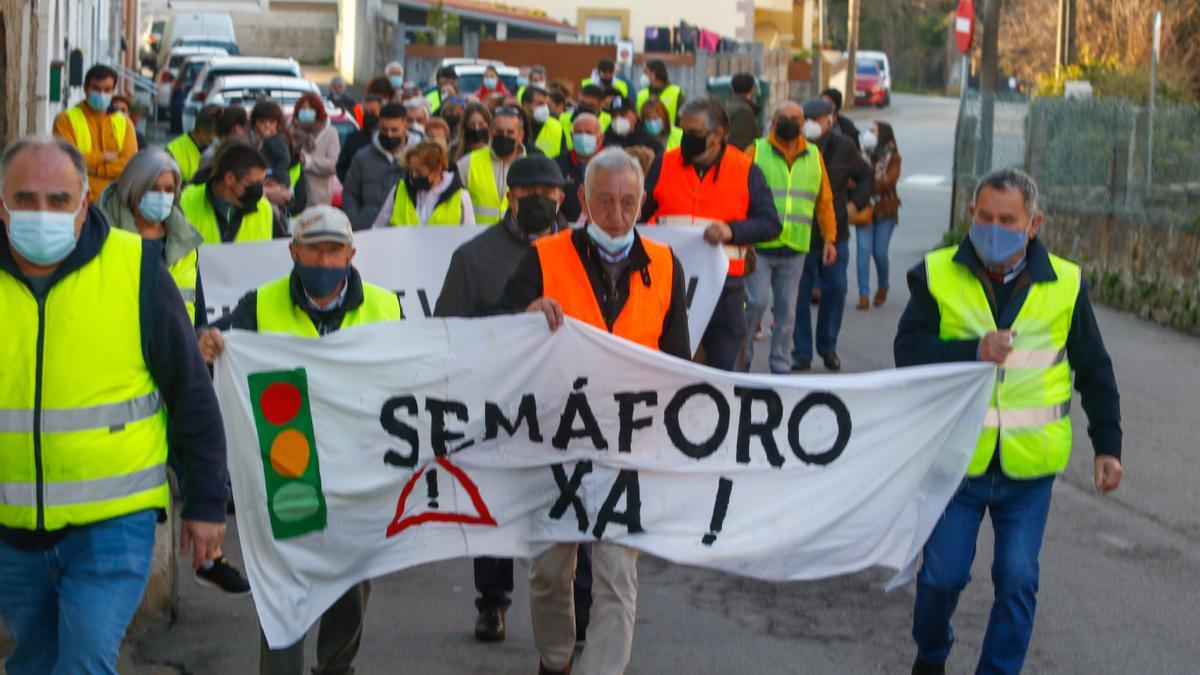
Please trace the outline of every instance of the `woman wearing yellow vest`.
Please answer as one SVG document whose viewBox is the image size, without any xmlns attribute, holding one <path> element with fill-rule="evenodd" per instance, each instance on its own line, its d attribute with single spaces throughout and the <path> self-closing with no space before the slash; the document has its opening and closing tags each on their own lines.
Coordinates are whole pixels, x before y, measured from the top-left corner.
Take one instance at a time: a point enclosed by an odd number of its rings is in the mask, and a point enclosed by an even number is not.
<svg viewBox="0 0 1200 675">
<path fill-rule="evenodd" d="M 392 226 L 451 226 L 476 224 L 471 200 L 456 172 L 448 171 L 449 153 L 445 145 L 435 141 L 425 141 L 413 147 L 407 155 L 408 171 L 383 204 L 373 225 L 374 229 Z"/>
<path fill-rule="evenodd" d="M 204 242 L 202 235 L 186 218 L 179 206 L 181 176 L 179 167 L 169 154 L 156 148 L 148 148 L 133 157 L 118 180 L 107 187 L 100 196 L 97 205 L 115 228 L 139 234 L 145 239 L 161 241 L 161 253 L 169 271 L 179 289 L 194 325 L 198 327 L 206 323 L 198 266 L 198 250 Z"/>
<path fill-rule="evenodd" d="M 1008 168 L 985 176 L 974 190 L 969 237 L 960 246 L 935 250 L 907 274 L 911 295 L 893 343 L 897 367 L 961 361 L 995 364 L 996 377 L 989 407 L 966 476 L 924 545 L 922 566 L 918 572 L 912 631 L 917 654 L 911 673 L 943 673 L 955 636 L 950 624 L 960 594 L 969 581 L 982 519 L 989 512 L 996 545 L 991 575 L 994 585 L 993 601 L 976 672 L 1015 673 L 1021 671 L 1033 629 L 1039 579 L 1038 559 L 1047 521 L 1055 476 L 1066 470 L 1073 443 L 1070 411 L 1073 370 L 1086 418 L 1094 451 L 1094 487 L 1102 494 L 1116 489 L 1122 480 L 1122 437 L 1119 395 L 1111 361 L 1096 322 L 1079 266 L 1049 253 L 1037 236 L 1044 215 L 1038 210 L 1038 188 L 1032 177 Z"/>
<path fill-rule="evenodd" d="M 351 262 L 354 256 L 353 233 L 349 219 L 343 212 L 329 205 L 318 205 L 305 210 L 295 220 L 290 251 L 294 266 L 290 274 L 268 283 L 243 297 L 231 315 L 218 320 L 199 339 L 201 353 L 210 364 L 224 349 L 221 332 L 230 328 L 314 338 L 357 325 L 403 319 L 398 294 L 362 281 Z M 352 663 L 359 649 L 370 586 L 369 581 L 363 581 L 348 590 L 325 611 L 320 622 L 317 650 L 319 661 L 314 672 L 353 672 Z M 304 639 L 286 648 L 271 650 L 260 633 L 260 673 L 279 675 L 303 672 Z M 244 507 L 264 509 L 266 504 Z"/>
<path fill-rule="evenodd" d="M 646 131 L 657 139 L 663 146 L 668 151 L 678 148 L 682 139 L 683 131 L 679 126 L 671 124 L 669 111 L 660 100 L 653 98 L 647 101 L 639 108 L 641 122 Z"/>
</svg>

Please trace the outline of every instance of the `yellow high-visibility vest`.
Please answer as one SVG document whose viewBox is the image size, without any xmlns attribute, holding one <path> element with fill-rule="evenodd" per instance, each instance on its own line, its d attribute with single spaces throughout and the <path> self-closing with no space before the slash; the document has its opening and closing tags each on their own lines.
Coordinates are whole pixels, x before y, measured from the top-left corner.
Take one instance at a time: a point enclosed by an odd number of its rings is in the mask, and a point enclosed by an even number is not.
<svg viewBox="0 0 1200 675">
<path fill-rule="evenodd" d="M 392 226 L 417 226 L 421 225 L 415 203 L 410 197 L 405 185 L 402 180 L 394 190 L 393 207 L 388 223 Z M 463 220 L 462 200 L 461 196 L 462 188 L 457 188 L 454 193 L 436 206 L 430 216 L 427 226 L 448 226 L 461 225 Z"/>
<path fill-rule="evenodd" d="M 498 193 L 492 168 L 491 149 L 485 146 L 474 151 L 470 155 L 468 175 L 468 193 L 471 198 L 477 224 L 482 225 L 491 225 L 498 222 L 508 206 L 507 190 L 502 198 Z"/>
<path fill-rule="evenodd" d="M 1050 261 L 1057 280 L 1033 283 L 1011 329 L 1015 333 L 1013 350 L 998 370 L 991 403 L 967 473 L 968 477 L 983 475 L 999 447 L 1001 468 L 1010 478 L 1029 479 L 1061 473 L 1067 466 L 1071 452 L 1072 430 L 1069 412 L 1072 386 L 1066 344 L 1081 284 L 1080 267 L 1050 254 Z M 944 340 L 980 339 L 997 328 L 982 282 L 967 267 L 952 260 L 958 248 L 948 247 L 929 253 L 925 259 L 928 287 L 940 310 L 939 337 Z"/>
<path fill-rule="evenodd" d="M 280 333 L 313 338 L 320 337 L 317 329 L 308 314 L 293 301 L 290 288 L 290 274 L 257 288 L 256 305 L 256 315 L 259 333 Z M 403 319 L 403 315 L 396 293 L 362 281 L 363 293 L 363 304 L 345 313 L 340 329 L 370 323 Z"/>
<path fill-rule="evenodd" d="M 678 85 L 670 84 L 659 93 L 658 97 L 666 109 L 668 114 L 668 118 L 665 125 L 669 128 L 674 127 L 677 113 L 679 100 L 682 93 L 682 89 Z M 650 91 L 648 88 L 644 88 L 638 92 L 636 104 L 636 109 L 640 116 L 644 103 L 649 99 Z"/>
<path fill-rule="evenodd" d="M 758 248 L 777 248 L 785 246 L 799 252 L 808 252 L 810 247 L 817 195 L 820 190 L 822 165 L 819 152 L 815 144 L 809 143 L 804 154 L 797 157 L 790 168 L 784 158 L 778 155 L 768 140 L 759 138 L 755 142 L 755 164 L 761 168 L 774 197 L 776 208 L 783 225 L 780 236 L 773 241 L 757 244 Z"/>
<path fill-rule="evenodd" d="M 214 209 L 206 194 L 206 185 L 187 185 L 180 197 L 180 207 L 188 221 L 194 225 L 203 237 L 206 244 L 220 244 L 222 240 Z M 264 197 L 259 200 L 255 213 L 243 214 L 239 229 L 234 238 L 234 242 L 262 241 L 271 239 L 273 232 L 273 214 L 269 201 Z"/>
<path fill-rule="evenodd" d="M 143 242 L 138 235 L 111 228 L 97 256 L 50 287 L 43 300 L 36 299 L 22 280 L 0 270 L 0 307 L 4 307 L 6 330 L 0 349 L 0 421 L 0 525 L 14 528 L 56 530 L 72 525 L 86 525 L 143 510 L 168 507 L 166 412 L 141 346 L 141 285 L 143 268 Z"/>
<path fill-rule="evenodd" d="M 202 154 L 194 139 L 187 132 L 169 142 L 165 149 L 173 156 L 180 168 L 182 181 L 188 183 L 198 169 Z"/>
<path fill-rule="evenodd" d="M 86 115 L 80 106 L 85 104 L 71 107 L 67 111 L 67 116 L 71 126 L 76 148 L 83 154 L 95 152 L 95 144 L 86 121 Z M 127 129 L 126 118 L 122 113 L 116 112 L 107 115 L 110 122 L 117 145 L 117 152 L 123 151 Z"/>
</svg>

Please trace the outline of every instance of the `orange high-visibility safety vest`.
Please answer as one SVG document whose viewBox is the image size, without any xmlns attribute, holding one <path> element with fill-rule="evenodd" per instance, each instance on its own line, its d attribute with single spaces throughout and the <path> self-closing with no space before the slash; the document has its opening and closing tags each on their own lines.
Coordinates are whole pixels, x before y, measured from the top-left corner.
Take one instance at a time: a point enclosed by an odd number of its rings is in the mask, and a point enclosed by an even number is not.
<svg viewBox="0 0 1200 675">
<path fill-rule="evenodd" d="M 693 167 L 684 163 L 679 149 L 670 150 L 663 155 L 659 179 L 653 193 L 658 208 L 648 222 L 655 223 L 672 216 L 689 216 L 694 219 L 718 221 L 729 223 L 746 219 L 750 200 L 748 177 L 753 163 L 747 155 L 733 146 L 727 146 L 719 166 L 706 172 L 702 181 Z M 730 259 L 729 276 L 743 276 L 745 247 L 726 245 L 726 252 Z"/>
<path fill-rule="evenodd" d="M 654 350 L 658 350 L 664 320 L 670 305 L 674 270 L 672 252 L 668 246 L 642 238 L 641 242 L 650 260 L 645 275 L 633 269 L 629 276 L 629 296 L 610 332 Z M 544 296 L 553 298 L 561 304 L 564 314 L 606 331 L 609 330 L 584 266 L 572 240 L 572 231 L 568 230 L 551 236 L 538 239 L 535 243 L 541 267 Z"/>
</svg>

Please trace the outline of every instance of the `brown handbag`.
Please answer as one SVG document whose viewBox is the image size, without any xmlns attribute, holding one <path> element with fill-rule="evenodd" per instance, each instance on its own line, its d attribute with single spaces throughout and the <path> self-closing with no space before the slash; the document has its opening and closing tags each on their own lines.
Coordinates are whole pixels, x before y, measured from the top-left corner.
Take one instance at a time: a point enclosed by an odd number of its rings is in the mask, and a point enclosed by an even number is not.
<svg viewBox="0 0 1200 675">
<path fill-rule="evenodd" d="M 874 203 L 869 203 L 866 207 L 859 209 L 855 216 L 849 216 L 849 224 L 858 227 L 871 225 L 873 223 Z"/>
</svg>

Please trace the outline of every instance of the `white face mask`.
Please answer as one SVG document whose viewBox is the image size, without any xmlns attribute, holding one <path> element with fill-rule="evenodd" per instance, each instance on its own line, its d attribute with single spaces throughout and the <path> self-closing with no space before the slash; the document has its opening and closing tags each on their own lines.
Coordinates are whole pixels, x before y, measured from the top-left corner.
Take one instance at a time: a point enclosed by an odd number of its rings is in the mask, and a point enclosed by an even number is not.
<svg viewBox="0 0 1200 675">
<path fill-rule="evenodd" d="M 877 147 L 878 139 L 876 134 L 869 130 L 865 130 L 860 135 L 860 143 L 863 150 L 868 152 L 872 151 Z"/>
<path fill-rule="evenodd" d="M 643 73 L 639 79 L 639 88 L 644 89 L 648 88 L 652 85 L 649 77 L 647 74 Z"/>
<path fill-rule="evenodd" d="M 614 132 L 615 133 L 620 136 L 626 136 L 632 131 L 633 125 L 626 117 L 616 117 L 612 119 L 611 126 Z"/>
<path fill-rule="evenodd" d="M 550 111 L 547 104 L 542 104 L 533 109 L 533 119 L 539 123 L 544 123 L 549 119 Z"/>
<path fill-rule="evenodd" d="M 821 124 L 813 120 L 810 119 L 805 121 L 802 130 L 803 135 L 808 139 L 814 141 L 820 138 L 823 130 Z"/>
</svg>

